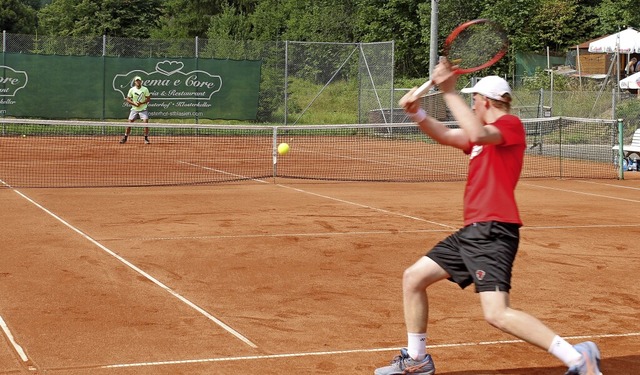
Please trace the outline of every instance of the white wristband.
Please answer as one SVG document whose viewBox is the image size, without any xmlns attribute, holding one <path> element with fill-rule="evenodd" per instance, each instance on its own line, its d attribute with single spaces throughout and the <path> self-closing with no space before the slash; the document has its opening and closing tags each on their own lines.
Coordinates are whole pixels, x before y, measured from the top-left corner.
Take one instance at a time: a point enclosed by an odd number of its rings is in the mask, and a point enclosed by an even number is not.
<svg viewBox="0 0 640 375">
<path fill-rule="evenodd" d="M 424 109 L 420 108 L 416 113 L 413 113 L 409 114 L 409 116 L 414 122 L 419 123 L 427 118 L 426 111 L 425 113 Z"/>
</svg>

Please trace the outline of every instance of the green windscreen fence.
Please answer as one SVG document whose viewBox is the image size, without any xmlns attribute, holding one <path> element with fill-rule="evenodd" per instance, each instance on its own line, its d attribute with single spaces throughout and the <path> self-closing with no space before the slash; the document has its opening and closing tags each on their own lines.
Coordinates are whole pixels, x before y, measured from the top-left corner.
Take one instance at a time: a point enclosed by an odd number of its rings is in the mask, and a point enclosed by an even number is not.
<svg viewBox="0 0 640 375">
<path fill-rule="evenodd" d="M 0 62 L 0 117 L 33 117 L 49 119 L 118 119 L 127 118 L 130 108 L 125 99 L 135 76 L 140 76 L 152 95 L 149 112 L 151 118 L 179 119 L 211 119 L 256 120 L 261 72 L 261 61 L 249 60 L 226 60 L 193 58 L 173 59 L 38 55 L 3 53 Z"/>
<path fill-rule="evenodd" d="M 552 67 L 566 64 L 566 56 L 550 56 L 520 52 L 516 52 L 516 64 L 515 68 L 516 84 L 519 84 L 522 78 L 533 76 L 537 69 L 543 70 L 548 68 L 549 64 Z"/>
</svg>

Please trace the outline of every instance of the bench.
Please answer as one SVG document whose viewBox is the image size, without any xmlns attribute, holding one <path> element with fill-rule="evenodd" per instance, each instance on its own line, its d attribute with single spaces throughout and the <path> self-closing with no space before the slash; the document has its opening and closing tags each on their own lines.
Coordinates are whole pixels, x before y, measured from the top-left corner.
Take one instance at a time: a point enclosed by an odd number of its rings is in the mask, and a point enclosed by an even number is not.
<svg viewBox="0 0 640 375">
<path fill-rule="evenodd" d="M 626 159 L 628 159 L 631 154 L 636 154 L 639 158 L 640 156 L 640 129 L 637 129 L 634 133 L 631 144 L 629 145 L 623 145 L 624 157 Z M 619 150 L 620 147 L 621 146 L 617 145 L 612 147 L 612 150 Z"/>
</svg>

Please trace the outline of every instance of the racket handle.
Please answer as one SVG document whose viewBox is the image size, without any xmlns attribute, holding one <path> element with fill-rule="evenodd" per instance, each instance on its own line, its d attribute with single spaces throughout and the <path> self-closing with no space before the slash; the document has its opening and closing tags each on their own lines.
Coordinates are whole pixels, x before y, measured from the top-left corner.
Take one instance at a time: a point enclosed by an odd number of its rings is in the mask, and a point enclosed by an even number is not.
<svg viewBox="0 0 640 375">
<path fill-rule="evenodd" d="M 434 85 L 432 80 L 428 80 L 428 81 L 421 85 L 413 94 L 415 98 L 418 98 L 426 95 L 427 93 L 433 86 Z"/>
</svg>

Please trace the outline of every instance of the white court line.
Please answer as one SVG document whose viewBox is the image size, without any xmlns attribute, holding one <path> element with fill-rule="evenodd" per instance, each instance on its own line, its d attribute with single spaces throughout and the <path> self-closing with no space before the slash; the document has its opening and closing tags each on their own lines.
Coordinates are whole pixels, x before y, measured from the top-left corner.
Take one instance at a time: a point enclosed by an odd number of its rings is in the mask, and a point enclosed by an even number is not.
<svg viewBox="0 0 640 375">
<path fill-rule="evenodd" d="M 276 186 L 319 197 L 363 208 L 369 209 L 391 215 L 398 216 L 428 223 L 450 229 L 456 229 L 457 227 L 401 213 L 391 211 L 366 205 L 333 197 L 316 193 L 301 189 L 281 184 L 276 184 Z M 640 200 L 616 197 L 598 194 L 582 192 L 575 190 L 556 188 L 520 181 L 521 185 L 566 192 L 592 196 L 626 201 L 631 202 L 640 202 Z M 245 179 L 249 179 L 248 177 L 196 164 L 181 161 L 180 163 L 186 164 L 195 167 L 213 171 Z M 557 226 L 551 227 L 525 227 L 522 229 L 540 229 L 542 228 L 547 229 L 578 228 L 576 227 L 561 227 Z M 268 183 L 267 181 L 252 178 L 251 180 L 262 183 Z M 595 226 L 581 226 L 581 228 L 601 227 L 597 225 Z"/>
<path fill-rule="evenodd" d="M 16 342 L 4 319 L 0 315 L 0 324 L 5 335 L 13 347 L 16 352 L 20 357 L 22 361 L 26 363 L 29 359 L 22 347 Z M 0 183 L 9 188 L 12 187 L 5 182 L 6 181 L 0 180 Z"/>
<path fill-rule="evenodd" d="M 268 183 L 268 182 L 260 179 L 250 178 L 247 176 L 240 175 L 233 173 L 213 168 L 207 167 L 200 165 L 188 162 L 182 161 L 178 161 L 178 163 L 187 165 L 202 169 L 216 172 L 227 175 L 233 176 L 239 178 L 248 180 L 252 180 L 256 182 L 264 183 Z"/>
<path fill-rule="evenodd" d="M 18 354 L 23 362 L 27 363 L 29 359 L 22 347 L 16 342 L 13 336 L 5 322 L 3 318 L 1 316 L 0 319 L 0 325 L 6 336 L 9 340 L 14 349 Z"/>
<path fill-rule="evenodd" d="M 558 229 L 574 229 L 597 228 L 625 228 L 629 227 L 634 228 L 640 226 L 640 223 L 633 224 L 600 224 L 578 225 L 571 225 L 561 226 L 563 225 L 555 226 L 524 226 L 519 230 L 535 230 Z"/>
<path fill-rule="evenodd" d="M 455 227 L 449 225 L 436 222 L 413 216 L 387 210 L 366 205 L 333 197 L 321 194 L 315 193 L 301 189 L 279 184 L 276 185 L 278 186 L 299 192 L 343 203 L 384 213 L 386 214 L 398 216 L 424 222 L 443 227 L 447 228 L 454 229 Z"/>
<path fill-rule="evenodd" d="M 166 291 L 216 324 L 234 336 L 253 348 L 257 348 L 257 345 L 252 342 L 247 338 L 218 319 L 208 312 L 170 288 L 144 271 L 84 233 L 38 203 L 18 190 L 13 189 L 13 191 L 55 219 L 73 231 L 77 233 L 125 265 Z M 6 187 L 11 187 L 3 181 L 0 180 Z"/>
<path fill-rule="evenodd" d="M 447 228 L 454 229 L 455 227 L 448 225 L 408 215 L 366 205 L 320 194 L 289 186 L 280 184 L 275 184 L 277 186 L 303 193 L 347 204 L 380 212 L 387 214 L 394 215 L 428 223 Z M 195 164 L 187 162 L 180 161 L 180 163 L 196 167 L 238 177 L 238 178 L 249 179 L 248 177 L 224 171 Z M 259 179 L 250 178 L 250 180 L 262 183 L 269 183 L 269 182 Z"/>
<path fill-rule="evenodd" d="M 176 365 L 200 363 L 225 362 L 256 360 L 315 356 L 328 356 L 361 353 L 368 353 L 392 351 L 400 351 L 400 347 L 384 348 L 360 349 L 331 351 L 313 352 L 289 353 L 265 355 L 246 356 L 181 360 L 162 361 L 152 362 L 126 363 L 106 365 L 98 367 L 103 369 L 110 368 L 140 367 L 151 366 Z M 503 340 L 478 342 L 456 343 L 429 345 L 429 349 L 465 347 L 473 347 L 524 343 L 524 340 Z M 610 334 L 603 334 L 572 336 L 566 336 L 562 338 L 570 340 L 581 340 L 603 338 L 633 337 L 640 336 L 640 332 L 630 332 L 632 333 Z"/>
<path fill-rule="evenodd" d="M 425 222 L 444 227 L 453 229 L 454 227 L 448 225 L 427 220 L 420 218 L 390 211 L 365 205 L 328 196 L 311 192 L 309 191 L 280 184 L 275 184 L 277 186 L 293 190 L 299 192 L 311 195 L 352 205 L 363 208 L 365 208 L 384 213 L 403 217 Z M 212 171 L 240 178 L 262 183 L 269 183 L 269 182 L 261 179 L 249 178 L 249 177 L 232 173 L 213 168 L 207 167 L 189 162 L 179 161 L 179 163 L 189 165 L 194 167 Z"/>
<path fill-rule="evenodd" d="M 217 358 L 208 358 L 202 359 L 147 362 L 116 364 L 100 366 L 99 368 L 111 368 L 153 366 L 173 364 L 184 364 L 210 362 L 235 361 L 313 356 L 335 355 L 355 353 L 363 353 L 387 351 L 396 351 L 401 348 L 376 348 L 372 349 L 357 349 L 351 350 L 297 353 Z M 14 191 L 50 215 L 100 248 L 145 277 L 222 326 L 228 327 L 200 308 L 155 279 L 88 236 L 17 190 Z M 281 187 L 304 193 L 385 213 L 421 221 L 448 228 L 452 228 L 451 226 L 412 216 L 373 207 L 299 189 L 280 184 L 276 184 Z M 502 341 L 495 341 L 471 343 L 461 343 L 430 345 L 430 348 L 439 348 L 473 346 L 510 344 L 524 342 L 520 340 L 504 340 Z M 573 339 L 640 336 L 640 332 L 635 333 L 613 334 L 566 337 L 568 339 Z M 553 188 L 526 183 L 524 184 L 536 187 L 608 198 L 632 201 L 638 201 L 581 192 L 572 190 Z M 180 162 L 185 164 L 247 179 L 248 177 L 235 174 L 186 162 Z M 255 348 L 257 346 L 238 334 L 233 334 Z M 530 229 L 549 228 L 561 228 L 559 227 L 525 227 Z M 266 181 L 252 178 L 251 180 L 262 183 L 269 183 Z M 239 236 L 213 236 L 222 238 L 226 237 L 233 238 Z M 286 234 L 274 236 L 290 236 Z M 310 234 L 294 234 L 298 236 Z M 383 233 L 398 233 L 389 231 Z M 320 235 L 328 235 L 326 232 Z M 208 235 L 203 238 L 210 238 Z M 3 184 L 8 185 L 0 180 Z"/>
<path fill-rule="evenodd" d="M 613 184 L 600 182 L 592 181 L 587 181 L 577 180 L 577 182 L 588 184 L 600 185 L 605 186 L 617 188 L 626 189 L 636 190 L 640 190 L 640 187 L 628 186 Z"/>
<path fill-rule="evenodd" d="M 311 237 L 334 236 L 344 236 L 355 235 L 357 236 L 373 234 L 400 234 L 419 233 L 442 232 L 451 232 L 451 229 L 433 229 L 431 230 L 398 230 L 376 231 L 360 231 L 338 232 L 323 232 L 301 233 L 260 234 L 230 235 L 187 236 L 161 237 L 147 237 L 118 239 L 107 239 L 110 240 L 124 240 L 128 241 L 141 240 L 175 240 L 208 239 L 230 239 L 253 238 L 266 238 L 289 237 Z"/>
<path fill-rule="evenodd" d="M 612 196 L 592 193 L 584 192 L 576 190 L 567 189 L 551 187 L 547 186 L 539 185 L 526 182 L 522 183 L 521 181 L 522 186 L 523 185 L 545 189 L 565 192 L 596 197 L 603 198 L 618 200 L 629 202 L 636 202 L 634 203 L 640 202 L 640 199 L 632 199 L 621 197 Z"/>
<path fill-rule="evenodd" d="M 295 233 L 252 234 L 226 235 L 177 236 L 165 237 L 141 237 L 119 238 L 101 238 L 102 241 L 164 241 L 179 240 L 234 239 L 259 238 L 299 237 L 348 236 L 355 236 L 385 234 L 395 235 L 401 234 L 447 233 L 453 231 L 450 229 L 424 229 L 420 230 L 394 230 L 372 231 L 323 232 Z M 548 226 L 525 226 L 520 229 L 521 231 L 532 230 L 562 229 L 611 228 L 635 228 L 640 227 L 640 223 L 632 224 L 604 224 L 582 225 Z"/>
</svg>

